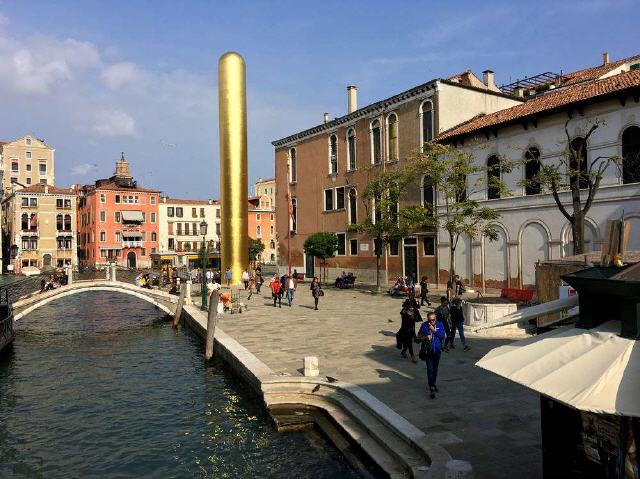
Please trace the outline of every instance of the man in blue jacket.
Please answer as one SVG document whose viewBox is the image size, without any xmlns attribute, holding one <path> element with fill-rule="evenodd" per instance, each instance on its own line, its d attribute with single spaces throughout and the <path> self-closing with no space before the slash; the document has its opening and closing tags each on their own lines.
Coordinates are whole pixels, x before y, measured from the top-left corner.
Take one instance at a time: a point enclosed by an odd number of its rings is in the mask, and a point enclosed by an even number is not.
<svg viewBox="0 0 640 479">
<path fill-rule="evenodd" d="M 445 338 L 445 329 L 441 321 L 437 320 L 434 312 L 427 313 L 427 321 L 423 323 L 419 331 L 418 336 L 422 341 L 427 341 L 427 352 L 426 357 L 428 384 L 430 393 L 430 398 L 435 399 L 438 389 L 436 385 L 437 376 L 439 363 L 442 350 L 442 343 Z"/>
</svg>

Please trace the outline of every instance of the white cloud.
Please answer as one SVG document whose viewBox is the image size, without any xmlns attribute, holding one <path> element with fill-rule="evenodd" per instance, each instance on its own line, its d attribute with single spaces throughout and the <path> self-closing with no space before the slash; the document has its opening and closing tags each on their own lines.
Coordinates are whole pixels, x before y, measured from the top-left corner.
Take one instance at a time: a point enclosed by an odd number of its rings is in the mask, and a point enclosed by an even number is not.
<svg viewBox="0 0 640 479">
<path fill-rule="evenodd" d="M 97 169 L 97 165 L 93 164 L 85 163 L 84 163 L 73 166 L 70 171 L 70 174 L 74 176 L 85 176 L 92 171 Z"/>
<path fill-rule="evenodd" d="M 122 62 L 110 66 L 105 69 L 102 74 L 102 79 L 109 88 L 113 90 L 118 90 L 126 86 L 137 87 L 143 86 L 148 76 L 147 73 L 140 69 L 135 63 L 129 62 Z"/>
<path fill-rule="evenodd" d="M 121 110 L 103 110 L 95 113 L 92 119 L 91 130 L 99 135 L 108 137 L 129 136 L 136 136 L 135 120 L 127 113 Z"/>
</svg>

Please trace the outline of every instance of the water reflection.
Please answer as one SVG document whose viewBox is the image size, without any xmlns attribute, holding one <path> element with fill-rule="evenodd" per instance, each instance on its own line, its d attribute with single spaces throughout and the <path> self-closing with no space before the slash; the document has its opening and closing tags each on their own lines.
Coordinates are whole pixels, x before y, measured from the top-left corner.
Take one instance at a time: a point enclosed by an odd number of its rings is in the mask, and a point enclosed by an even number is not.
<svg viewBox="0 0 640 479">
<path fill-rule="evenodd" d="M 17 338 L 12 352 L 0 360 L 0 477 L 163 477 L 312 477 L 316 478 L 359 477 L 341 459 L 340 455 L 317 435 L 300 433 L 278 434 L 272 428 L 265 413 L 250 394 L 217 364 L 204 367 L 200 342 L 188 332 L 173 330 L 162 313 L 145 302 L 115 293 L 89 292 L 55 301 L 33 312 L 17 323 Z"/>
</svg>

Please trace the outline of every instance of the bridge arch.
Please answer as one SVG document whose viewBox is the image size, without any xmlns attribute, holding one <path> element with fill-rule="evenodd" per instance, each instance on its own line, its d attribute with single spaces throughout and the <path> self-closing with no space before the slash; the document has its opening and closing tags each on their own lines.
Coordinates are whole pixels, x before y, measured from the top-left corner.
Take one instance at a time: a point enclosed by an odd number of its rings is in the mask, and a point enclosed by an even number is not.
<svg viewBox="0 0 640 479">
<path fill-rule="evenodd" d="M 85 292 L 98 291 L 107 291 L 130 295 L 143 300 L 157 307 L 169 315 L 173 315 L 177 306 L 178 297 L 171 297 L 168 293 L 143 290 L 134 286 L 124 283 L 112 283 L 110 284 L 105 281 L 101 284 L 98 282 L 93 282 L 86 284 L 75 283 L 44 294 L 33 294 L 22 298 L 14 303 L 14 320 L 18 320 L 33 311 L 55 300 L 68 296 Z"/>
</svg>

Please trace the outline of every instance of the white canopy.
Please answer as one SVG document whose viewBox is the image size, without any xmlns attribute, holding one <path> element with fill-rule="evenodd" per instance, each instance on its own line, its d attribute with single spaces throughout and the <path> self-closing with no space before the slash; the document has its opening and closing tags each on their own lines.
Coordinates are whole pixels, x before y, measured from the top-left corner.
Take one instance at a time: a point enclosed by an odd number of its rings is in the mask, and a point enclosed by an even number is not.
<svg viewBox="0 0 640 479">
<path fill-rule="evenodd" d="M 125 222 L 142 222 L 144 221 L 143 212 L 141 211 L 137 211 L 133 210 L 135 211 L 123 211 L 121 212 L 122 216 L 122 220 Z"/>
<path fill-rule="evenodd" d="M 476 365 L 580 410 L 603 413 L 640 417 L 640 346 L 637 341 L 620 337 L 620 321 L 610 321 L 588 331 L 569 326 L 494 349 L 482 358 Z"/>
</svg>

